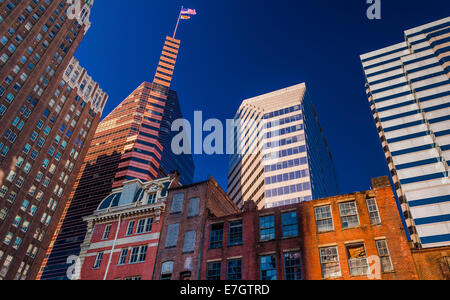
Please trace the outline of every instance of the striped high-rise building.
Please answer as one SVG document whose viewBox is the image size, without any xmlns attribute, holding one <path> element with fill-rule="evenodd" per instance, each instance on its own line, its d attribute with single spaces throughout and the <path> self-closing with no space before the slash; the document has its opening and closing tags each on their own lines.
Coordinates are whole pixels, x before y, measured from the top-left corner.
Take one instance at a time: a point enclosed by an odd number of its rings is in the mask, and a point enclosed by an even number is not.
<svg viewBox="0 0 450 300">
<path fill-rule="evenodd" d="M 191 155 L 174 155 L 171 148 L 172 135 L 171 122 L 182 117 L 181 111 L 176 91 L 169 90 L 181 41 L 167 36 L 153 83 L 143 83 L 100 123 L 91 144 L 83 165 L 65 209 L 64 214 L 42 267 L 38 279 L 47 280 L 66 280 L 68 268 L 72 265 L 71 256 L 78 256 L 88 228 L 82 218 L 92 215 L 99 205 L 113 190 L 122 186 L 124 182 L 135 179 L 145 182 L 165 177 L 173 171 L 178 171 L 180 175 L 180 183 L 185 184 L 192 183 L 194 172 L 193 159 Z"/>
<path fill-rule="evenodd" d="M 259 208 L 268 208 L 292 204 L 338 194 L 339 189 L 332 157 L 323 133 L 316 113 L 307 93 L 305 84 L 300 84 L 291 87 L 243 101 L 235 118 L 234 153 L 231 157 L 228 184 L 228 193 L 231 199 L 241 208 L 247 200 L 256 202 Z"/>
<path fill-rule="evenodd" d="M 450 17 L 406 31 L 404 42 L 362 55 L 361 58 L 367 82 L 366 86 L 369 101 L 395 185 L 397 193 L 412 239 L 417 247 L 428 247 L 450 245 L 450 180 L 449 175 L 450 143 Z"/>
<path fill-rule="evenodd" d="M 108 97 L 73 56 L 90 26 L 89 16 L 93 1 L 72 1 L 81 11 L 73 10 L 66 1 L 0 1 L 0 274 L 0 279 L 30 279 L 35 278 L 52 238 L 97 126 Z"/>
</svg>

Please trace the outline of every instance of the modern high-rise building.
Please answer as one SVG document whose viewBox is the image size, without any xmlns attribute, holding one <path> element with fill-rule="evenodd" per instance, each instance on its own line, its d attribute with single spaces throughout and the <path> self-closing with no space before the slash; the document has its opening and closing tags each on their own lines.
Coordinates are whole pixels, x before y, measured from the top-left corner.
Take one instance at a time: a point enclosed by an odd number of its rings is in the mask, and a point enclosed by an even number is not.
<svg viewBox="0 0 450 300">
<path fill-rule="evenodd" d="M 241 208 L 246 201 L 253 201 L 257 203 L 258 208 L 268 208 L 292 204 L 338 194 L 339 189 L 332 157 L 313 106 L 308 96 L 305 83 L 243 101 L 235 118 L 234 153 L 231 157 L 228 185 L 228 193 L 231 199 Z"/>
<path fill-rule="evenodd" d="M 146 182 L 165 177 L 173 171 L 178 171 L 180 175 L 180 182 L 187 185 L 193 181 L 194 169 L 193 159 L 191 155 L 174 155 L 171 148 L 172 135 L 171 126 L 173 121 L 182 117 L 177 93 L 169 89 L 171 82 L 179 49 L 180 41 L 167 36 L 153 83 L 144 82 L 112 112 L 100 123 L 96 132 L 66 208 L 64 214 L 42 267 L 43 273 L 39 274 L 38 279 L 67 279 L 67 270 L 71 264 L 70 257 L 80 255 L 80 247 L 84 240 L 88 228 L 82 218 L 92 215 L 100 204 L 113 190 L 122 186 L 124 182 L 136 179 Z"/>
<path fill-rule="evenodd" d="M 108 97 L 72 56 L 90 26 L 89 15 L 93 1 L 84 2 L 81 13 L 74 12 L 65 1 L 43 1 L 1 1 L 0 6 L 0 206 L 0 279 L 30 279 L 36 276 L 59 220 L 96 128 L 100 121 L 103 108 Z"/>
<path fill-rule="evenodd" d="M 366 87 L 370 105 L 392 175 L 396 190 L 412 239 L 417 247 L 430 247 L 450 245 L 450 183 L 448 162 L 450 157 L 450 17 L 406 31 L 404 42 L 362 55 L 361 58 L 367 82 Z"/>
</svg>

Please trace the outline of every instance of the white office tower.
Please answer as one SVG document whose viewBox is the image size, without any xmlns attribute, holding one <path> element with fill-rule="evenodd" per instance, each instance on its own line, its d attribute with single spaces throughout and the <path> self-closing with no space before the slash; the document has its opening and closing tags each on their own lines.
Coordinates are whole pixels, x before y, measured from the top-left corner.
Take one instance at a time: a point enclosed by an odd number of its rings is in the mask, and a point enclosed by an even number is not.
<svg viewBox="0 0 450 300">
<path fill-rule="evenodd" d="M 292 204 L 338 194 L 338 186 L 332 158 L 313 107 L 307 95 L 305 83 L 290 87 L 244 101 L 238 111 L 234 122 L 241 125 L 234 131 L 234 155 L 231 156 L 229 173 L 228 192 L 232 200 L 241 208 L 246 201 L 255 201 L 260 209 Z"/>
<path fill-rule="evenodd" d="M 425 248 L 450 245 L 450 184 L 448 162 L 450 159 L 450 17 L 404 32 L 406 40 L 401 43 L 363 55 L 361 57 L 367 80 L 367 94 L 382 143 L 411 236 L 416 246 Z"/>
</svg>

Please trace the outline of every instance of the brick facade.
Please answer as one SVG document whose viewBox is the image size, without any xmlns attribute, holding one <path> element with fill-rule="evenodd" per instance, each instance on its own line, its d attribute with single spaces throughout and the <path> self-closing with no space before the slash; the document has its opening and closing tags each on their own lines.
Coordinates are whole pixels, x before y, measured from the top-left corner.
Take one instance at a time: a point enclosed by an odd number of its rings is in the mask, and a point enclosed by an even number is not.
<svg viewBox="0 0 450 300">
<path fill-rule="evenodd" d="M 92 216 L 85 218 L 88 224 L 88 231 L 81 249 L 81 277 L 75 276 L 71 279 L 94 280 L 125 280 L 130 279 L 151 280 L 162 226 L 168 188 L 178 186 L 178 175 L 164 178 L 149 182 L 143 183 L 139 180 L 130 181 L 125 183 L 123 188 L 115 189 L 113 194 L 106 198 Z M 113 204 L 118 201 L 117 205 Z"/>
<path fill-rule="evenodd" d="M 176 280 L 181 279 L 191 279 L 195 280 L 199 278 L 199 265 L 201 260 L 202 248 L 204 241 L 203 229 L 208 216 L 220 217 L 239 212 L 238 208 L 229 198 L 214 179 L 212 178 L 204 182 L 182 187 L 171 189 L 167 200 L 167 208 L 164 214 L 164 222 L 161 235 L 153 279 L 158 280 L 163 277 Z M 174 228 L 178 228 L 178 234 L 174 235 L 172 230 L 168 235 L 169 227 Z M 178 199 L 178 205 L 174 203 L 174 197 Z M 190 243 L 189 238 L 194 240 Z"/>
<path fill-rule="evenodd" d="M 394 196 L 387 177 L 373 181 L 374 190 L 327 198 L 300 204 L 262 210 L 258 211 L 253 202 L 247 202 L 243 213 L 226 216 L 221 218 L 209 217 L 206 221 L 200 278 L 204 280 L 212 276 L 207 267 L 215 267 L 217 274 L 220 266 L 220 280 L 227 280 L 227 262 L 237 259 L 241 261 L 242 269 L 241 278 L 245 280 L 261 280 L 261 257 L 272 257 L 276 262 L 276 280 L 287 279 L 287 272 L 291 278 L 297 276 L 294 270 L 301 268 L 301 279 L 316 280 L 324 279 L 320 255 L 320 249 L 336 249 L 339 260 L 330 279 L 368 279 L 367 275 L 358 276 L 350 274 L 349 259 L 350 253 L 358 253 L 358 257 L 353 259 L 351 263 L 361 262 L 366 264 L 370 262 L 367 258 L 379 256 L 377 241 L 382 245 L 386 242 L 389 252 L 388 256 L 384 261 L 392 261 L 393 270 L 381 273 L 381 279 L 392 280 L 417 279 L 417 275 Z M 330 206 L 332 214 L 332 226 L 323 233 L 318 233 L 317 229 L 315 208 Z M 343 229 L 339 204 L 355 203 L 357 210 L 357 223 L 347 229 Z M 229 226 L 230 222 L 242 220 L 242 243 L 235 246 L 229 245 Z M 264 242 L 260 241 L 260 227 L 261 217 L 274 217 L 274 235 Z M 218 224 L 223 224 L 223 246 L 216 249 L 209 249 L 211 227 Z M 299 233 L 292 237 L 283 237 L 282 218 L 293 212 L 296 213 L 296 225 L 288 227 L 289 221 L 285 228 L 286 232 L 294 233 L 293 228 L 297 227 Z M 374 222 L 378 225 L 371 225 L 367 200 L 374 199 L 378 207 L 378 214 L 381 222 Z M 300 266 L 287 270 L 284 261 L 290 259 L 292 264 L 300 254 Z M 263 273 L 268 276 L 274 276 L 274 269 Z M 361 269 L 354 268 L 357 274 Z M 266 232 L 272 232 L 270 226 Z"/>
<path fill-rule="evenodd" d="M 440 247 L 434 248 L 420 250 L 416 249 L 412 250 L 412 255 L 417 271 L 419 280 L 450 280 L 450 247 Z"/>
<path fill-rule="evenodd" d="M 87 16 L 84 20 L 75 19 L 65 13 L 69 6 L 65 1 L 39 1 L 4 1 L 0 3 L 0 30 L 8 43 L 1 48 L 0 76 L 3 82 L 0 86 L 0 118 L 2 126 L 0 142 L 0 240 L 7 242 L 0 245 L 0 279 L 35 279 L 64 211 L 65 204 L 69 198 L 70 188 L 74 183 L 91 140 L 101 117 L 101 112 L 108 97 L 81 67 L 77 77 L 71 75 L 75 61 L 73 56 L 90 25 L 89 14 L 93 1 L 85 4 L 84 8 Z M 67 74 L 72 80 L 68 80 Z"/>
</svg>

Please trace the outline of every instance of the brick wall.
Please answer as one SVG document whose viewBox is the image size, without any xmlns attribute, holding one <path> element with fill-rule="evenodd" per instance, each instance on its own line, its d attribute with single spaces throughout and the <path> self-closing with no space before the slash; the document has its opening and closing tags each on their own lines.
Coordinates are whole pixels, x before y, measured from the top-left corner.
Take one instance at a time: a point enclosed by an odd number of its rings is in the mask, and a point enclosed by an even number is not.
<svg viewBox="0 0 450 300">
<path fill-rule="evenodd" d="M 386 240 L 390 254 L 394 271 L 381 274 L 381 279 L 392 280 L 417 279 L 417 275 L 394 196 L 387 177 L 373 180 L 374 190 L 322 199 L 289 206 L 275 208 L 258 211 L 255 205 L 251 202 L 245 203 L 244 212 L 220 218 L 212 217 L 208 218 L 205 228 L 205 240 L 203 249 L 200 279 L 207 279 L 207 263 L 221 261 L 221 279 L 225 280 L 227 276 L 227 261 L 238 258 L 242 259 L 242 280 L 260 280 L 260 256 L 275 255 L 277 263 L 277 279 L 285 279 L 285 268 L 283 263 L 284 253 L 301 252 L 302 278 L 309 280 L 318 280 L 323 279 L 319 249 L 323 247 L 337 247 L 340 267 L 342 275 L 333 279 L 344 279 L 349 280 L 368 279 L 368 276 L 351 276 L 348 260 L 347 245 L 359 243 L 364 245 L 367 257 L 374 256 L 378 257 L 377 240 Z M 355 201 L 360 225 L 349 229 L 343 229 L 340 214 L 339 203 Z M 330 205 L 332 213 L 334 229 L 324 233 L 318 233 L 316 227 L 315 207 Z M 283 238 L 282 230 L 282 213 L 296 211 L 299 234 L 291 238 Z M 275 239 L 265 242 L 260 242 L 260 216 L 273 215 L 275 219 Z M 236 220 L 243 220 L 243 244 L 236 246 L 228 246 L 229 223 Z M 218 249 L 209 249 L 208 242 L 212 224 L 224 223 L 223 247 Z M 366 200 L 376 198 L 382 224 L 371 226 Z"/>
<path fill-rule="evenodd" d="M 189 279 L 195 280 L 199 278 L 199 268 L 200 256 L 202 252 L 202 245 L 204 241 L 203 230 L 207 215 L 224 216 L 240 211 L 212 177 L 207 181 L 188 186 L 171 189 L 167 199 L 167 208 L 164 214 L 164 223 L 162 229 L 153 279 L 156 280 L 161 279 L 162 265 L 167 262 L 173 262 L 173 269 L 171 278 L 175 280 L 179 279 L 184 275 Z M 168 228 L 171 224 L 179 224 L 179 229 L 176 247 L 166 248 L 166 243 Z M 188 253 L 184 253 L 183 249 L 186 233 L 191 231 L 196 231 L 196 238 L 193 251 Z M 171 213 L 174 195 L 180 194 L 184 194 L 183 206 L 181 212 L 177 213 Z M 189 201 L 194 198 L 200 198 L 199 204 L 198 215 L 194 216 L 188 216 Z"/>
<path fill-rule="evenodd" d="M 450 247 L 441 247 L 437 248 L 420 250 L 412 250 L 412 254 L 419 278 L 421 280 L 450 280 Z"/>
</svg>

